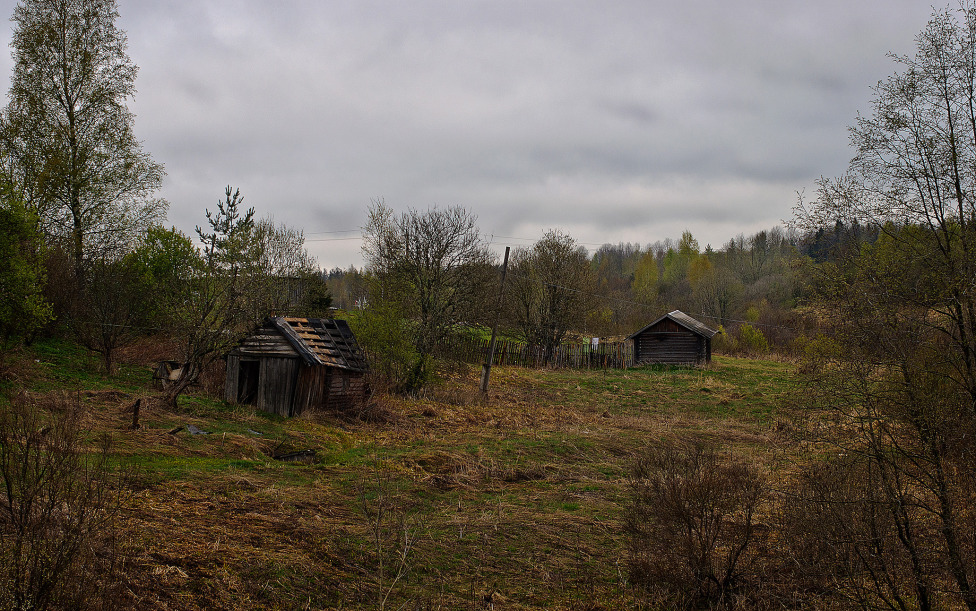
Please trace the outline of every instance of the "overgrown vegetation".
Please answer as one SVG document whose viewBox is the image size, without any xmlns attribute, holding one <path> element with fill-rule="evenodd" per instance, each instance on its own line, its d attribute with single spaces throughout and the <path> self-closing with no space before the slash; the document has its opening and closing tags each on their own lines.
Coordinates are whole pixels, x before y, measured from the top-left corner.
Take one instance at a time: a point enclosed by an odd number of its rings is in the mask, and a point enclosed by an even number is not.
<svg viewBox="0 0 976 611">
<path fill-rule="evenodd" d="M 44 299 L 43 292 L 45 277 L 43 266 L 43 243 L 36 229 L 36 220 L 17 198 L 8 192 L 4 197 L 0 184 L 0 258 L 5 262 L 0 271 L 0 293 L 4 296 L 0 303 L 0 364 L 7 349 L 13 344 L 30 337 L 49 320 L 52 314 L 50 304 Z"/>
<path fill-rule="evenodd" d="M 412 392 L 424 385 L 433 375 L 432 360 L 438 345 L 448 339 L 454 327 L 463 322 L 478 322 L 484 311 L 482 305 L 490 291 L 492 273 L 490 253 L 478 230 L 476 216 L 461 207 L 433 208 L 426 211 L 410 210 L 398 216 L 382 200 L 371 203 L 368 222 L 363 230 L 363 254 L 373 281 L 370 286 L 370 303 L 389 312 L 396 312 L 410 320 L 410 335 L 415 357 L 404 372 L 406 377 L 396 382 L 399 387 Z"/>
<path fill-rule="evenodd" d="M 506 314 L 509 324 L 528 344 L 542 348 L 545 362 L 550 362 L 551 357 L 570 331 L 579 328 L 587 313 L 592 309 L 594 280 L 585 249 L 577 245 L 571 236 L 550 229 L 531 249 L 517 248 L 512 255 Z"/>
<path fill-rule="evenodd" d="M 650 447 L 635 459 L 630 478 L 631 499 L 625 518 L 624 529 L 628 537 L 628 558 L 631 580 L 651 594 L 661 606 L 687 608 L 736 608 L 745 606 L 759 589 L 761 559 L 759 550 L 765 548 L 766 529 L 760 526 L 761 512 L 770 499 L 767 484 L 755 465 L 726 455 L 713 445 L 699 441 L 668 441 Z"/>
<path fill-rule="evenodd" d="M 629 479 L 634 459 L 651 439 L 683 440 L 691 436 L 766 465 L 771 446 L 781 443 L 782 399 L 790 392 L 788 364 L 719 358 L 712 369 L 657 368 L 588 372 L 495 368 L 489 400 L 480 399 L 477 368 L 442 370 L 443 382 L 417 397 L 382 396 L 389 418 L 370 423 L 324 412 L 287 420 L 218 402 L 201 389 L 182 396 L 176 410 L 153 400 L 148 380 L 153 344 L 122 351 L 116 374 L 106 378 L 98 361 L 76 345 L 43 340 L 15 360 L 28 391 L 38 397 L 56 396 L 66 387 L 77 399 L 90 453 L 102 432 L 113 437 L 110 465 L 123 471 L 127 498 L 121 604 L 128 608 L 192 608 L 206 604 L 242 608 L 320 608 L 367 608 L 432 607 L 479 610 L 490 600 L 498 608 L 633 607 L 647 598 L 630 577 L 623 521 L 629 502 Z M 144 398 L 140 429 L 132 430 L 129 409 L 137 398 Z M 314 449 L 304 462 L 284 462 L 271 456 Z M 210 434 L 190 435 L 188 423 Z"/>
<path fill-rule="evenodd" d="M 492 319 L 500 272 L 471 212 L 461 207 L 396 212 L 374 201 L 364 233 L 365 270 L 333 270 L 325 281 L 305 250 L 303 232 L 258 219 L 230 186 L 194 240 L 163 225 L 166 204 L 153 196 L 164 173 L 136 141 L 125 102 L 133 94 L 135 74 L 113 0 L 32 1 L 14 11 L 14 76 L 0 131 L 0 401 L 0 602 L 9 608 L 331 608 L 744 608 L 976 609 L 976 480 L 970 443 L 976 428 L 976 4 L 935 11 L 914 57 L 896 57 L 903 70 L 877 86 L 874 107 L 851 130 L 857 154 L 845 177 L 822 181 L 815 201 L 799 203 L 795 224 L 703 247 L 691 232 L 652 245 L 606 244 L 591 255 L 555 229 L 513 256 L 503 331 L 551 354 L 561 341 L 625 335 L 676 307 L 724 329 L 713 365 L 694 369 L 660 366 L 623 370 L 495 370 L 489 393 L 478 392 L 473 367 L 441 358 L 440 346 Z M 371 362 L 370 397 L 342 415 L 320 410 L 290 422 L 220 401 L 221 357 L 265 315 L 330 315 L 330 286 Z M 147 387 L 151 363 L 176 356 L 180 371 L 164 395 Z"/>
<path fill-rule="evenodd" d="M 976 135 L 976 5 L 965 3 L 957 11 L 939 10 L 919 36 L 917 54 L 895 58 L 902 70 L 876 86 L 873 112 L 860 117 L 851 132 L 857 152 L 845 177 L 823 181 L 816 201 L 798 210 L 799 219 L 808 224 L 828 220 L 872 227 L 878 235 L 873 244 L 855 244 L 816 271 L 818 304 L 829 329 L 828 337 L 811 345 L 803 404 L 826 416 L 810 433 L 817 442 L 840 448 L 840 457 L 828 461 L 827 478 L 857 480 L 861 485 L 830 491 L 814 478 L 810 488 L 826 520 L 849 509 L 837 507 L 848 502 L 856 507 L 845 525 L 831 519 L 841 546 L 855 554 L 840 582 L 861 605 L 924 609 L 954 607 L 976 609 L 972 508 L 976 500 L 969 442 L 976 419 L 976 290 L 976 206 L 974 202 Z M 874 541 L 869 551 L 857 542 L 868 537 Z"/>
</svg>

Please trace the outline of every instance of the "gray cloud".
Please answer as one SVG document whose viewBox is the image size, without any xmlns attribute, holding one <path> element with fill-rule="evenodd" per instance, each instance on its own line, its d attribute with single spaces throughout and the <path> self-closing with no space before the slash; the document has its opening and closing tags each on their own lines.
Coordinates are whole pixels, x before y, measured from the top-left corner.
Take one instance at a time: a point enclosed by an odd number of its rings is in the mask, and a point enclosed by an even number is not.
<svg viewBox="0 0 976 611">
<path fill-rule="evenodd" d="M 885 52 L 909 53 L 931 10 L 914 0 L 825 1 L 805 3 L 759 0 L 728 2 L 564 1 L 286 1 L 282 2 L 161 0 L 151 3 L 120 0 L 121 24 L 129 33 L 131 56 L 141 67 L 134 109 L 137 134 L 169 173 L 162 193 L 171 203 L 170 222 L 190 232 L 229 184 L 237 185 L 257 211 L 312 233 L 357 228 L 371 198 L 382 197 L 394 208 L 463 205 L 476 213 L 486 234 L 536 238 L 548 227 L 563 227 L 584 243 L 660 240 L 691 229 L 702 243 L 720 244 L 736 234 L 770 226 L 789 216 L 797 190 L 810 190 L 817 176 L 841 173 L 849 157 L 846 128 L 870 104 L 870 86 L 896 69 Z M 310 241 L 310 247 L 325 266 L 360 264 L 357 241 Z M 13 2 L 3 0 L 0 11 L 12 12 Z"/>
</svg>

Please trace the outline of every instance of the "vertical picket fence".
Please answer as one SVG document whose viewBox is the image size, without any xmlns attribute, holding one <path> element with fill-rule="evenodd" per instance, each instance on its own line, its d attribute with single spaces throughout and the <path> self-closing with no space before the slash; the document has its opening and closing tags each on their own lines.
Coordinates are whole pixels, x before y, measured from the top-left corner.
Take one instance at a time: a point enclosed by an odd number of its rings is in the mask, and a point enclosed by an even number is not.
<svg viewBox="0 0 976 611">
<path fill-rule="evenodd" d="M 609 342 L 599 344 L 595 349 L 589 344 L 561 344 L 552 355 L 547 355 L 543 348 L 516 341 L 499 339 L 496 343 L 493 365 L 507 365 L 534 368 L 544 367 L 586 369 L 619 369 L 631 367 L 634 363 L 633 342 Z M 438 353 L 444 357 L 476 364 L 484 363 L 488 352 L 488 340 L 455 337 L 442 344 Z"/>
</svg>

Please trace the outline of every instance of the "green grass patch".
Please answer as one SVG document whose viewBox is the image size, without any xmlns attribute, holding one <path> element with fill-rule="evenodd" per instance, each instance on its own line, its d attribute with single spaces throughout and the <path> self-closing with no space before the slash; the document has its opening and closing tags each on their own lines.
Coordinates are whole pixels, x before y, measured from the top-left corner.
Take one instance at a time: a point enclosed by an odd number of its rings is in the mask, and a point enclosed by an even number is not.
<svg viewBox="0 0 976 611">
<path fill-rule="evenodd" d="M 118 363 L 113 376 L 106 376 L 102 364 L 97 355 L 92 353 L 75 343 L 66 340 L 45 338 L 38 340 L 31 346 L 30 352 L 35 362 L 35 373 L 28 385 L 29 390 L 36 392 L 94 390 L 115 390 L 131 393 L 144 389 L 151 377 L 151 371 L 147 367 Z"/>
</svg>

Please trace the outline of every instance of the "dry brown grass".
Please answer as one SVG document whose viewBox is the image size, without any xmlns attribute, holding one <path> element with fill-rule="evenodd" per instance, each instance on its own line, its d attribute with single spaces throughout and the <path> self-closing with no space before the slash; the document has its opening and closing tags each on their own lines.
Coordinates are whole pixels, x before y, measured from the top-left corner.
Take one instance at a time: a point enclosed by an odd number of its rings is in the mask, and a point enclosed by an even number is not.
<svg viewBox="0 0 976 611">
<path fill-rule="evenodd" d="M 177 360 L 179 351 L 179 344 L 170 338 L 163 336 L 140 337 L 131 343 L 118 349 L 118 361 L 133 365 L 150 366 L 165 360 Z"/>
<path fill-rule="evenodd" d="M 128 508 L 130 562 L 126 579 L 127 605 L 132 608 L 193 609 L 232 608 L 302 609 L 373 608 L 377 552 L 369 544 L 369 526 L 360 509 L 362 495 L 374 495 L 377 477 L 388 478 L 397 488 L 397 511 L 408 512 L 420 529 L 407 576 L 392 593 L 393 608 L 485 609 L 488 596 L 497 609 L 611 609 L 636 605 L 625 571 L 620 525 L 629 463 L 649 439 L 706 437 L 765 461 L 778 436 L 771 413 L 784 391 L 785 367 L 727 359 L 710 370 L 640 370 L 606 373 L 493 368 L 489 396 L 480 395 L 475 368 L 454 370 L 440 387 L 418 398 L 378 395 L 385 418 L 368 419 L 320 413 L 285 421 L 193 396 L 178 412 L 151 400 L 151 390 L 94 390 L 83 395 L 87 427 L 115 437 L 118 462 L 134 469 L 129 481 L 135 494 Z M 274 450 L 316 450 L 315 460 L 303 465 L 272 460 Z M 127 407 L 142 396 L 142 429 L 130 431 Z M 213 433 L 205 436 L 166 432 L 188 423 Z"/>
</svg>

